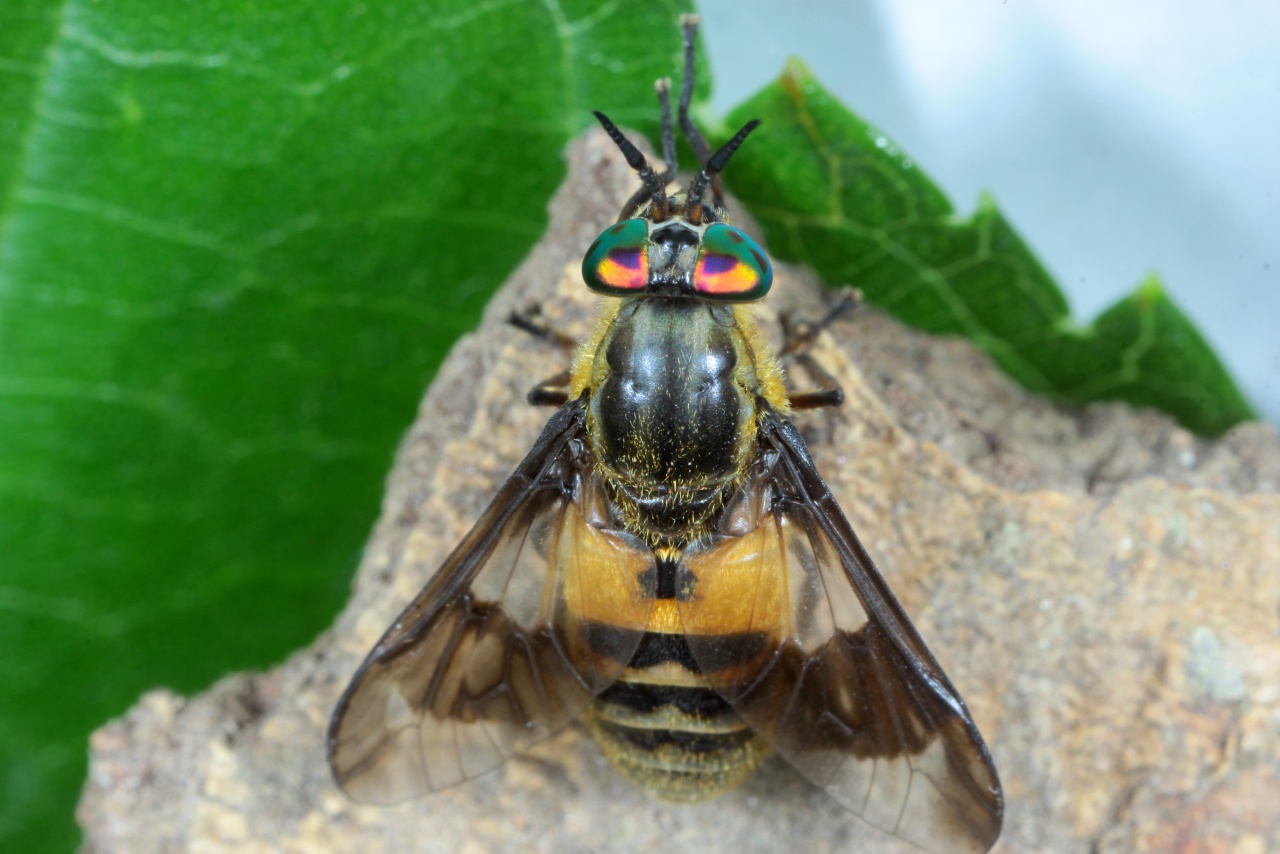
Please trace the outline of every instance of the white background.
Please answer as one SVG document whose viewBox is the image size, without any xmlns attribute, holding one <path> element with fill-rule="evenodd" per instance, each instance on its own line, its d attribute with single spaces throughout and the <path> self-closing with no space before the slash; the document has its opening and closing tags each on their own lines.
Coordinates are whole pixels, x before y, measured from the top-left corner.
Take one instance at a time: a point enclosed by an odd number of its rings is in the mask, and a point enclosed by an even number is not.
<svg viewBox="0 0 1280 854">
<path fill-rule="evenodd" d="M 705 41 L 714 76 L 713 108 L 722 114 L 777 76 L 788 56 L 800 56 L 833 94 L 893 139 L 944 190 L 962 215 L 972 212 L 980 191 L 989 190 L 1006 216 L 1068 294 L 1075 318 L 1083 323 L 1133 289 L 1147 272 L 1159 273 L 1166 291 L 1203 332 L 1262 416 L 1280 422 L 1280 4 L 1272 0 L 1039 0 L 698 0 Z"/>
</svg>

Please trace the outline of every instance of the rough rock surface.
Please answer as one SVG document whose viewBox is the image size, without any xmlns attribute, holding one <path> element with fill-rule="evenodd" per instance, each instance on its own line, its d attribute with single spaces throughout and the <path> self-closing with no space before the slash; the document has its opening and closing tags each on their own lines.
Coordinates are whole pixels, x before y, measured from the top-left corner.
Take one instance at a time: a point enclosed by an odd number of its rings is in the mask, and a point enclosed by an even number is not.
<svg viewBox="0 0 1280 854">
<path fill-rule="evenodd" d="M 1196 439 L 1161 416 L 1111 405 L 1066 411 L 1020 392 L 967 343 L 926 338 L 867 308 L 821 337 L 816 353 L 848 393 L 844 408 L 801 418 L 818 464 L 915 624 L 964 696 L 994 755 L 1008 800 L 1003 852 L 1280 852 L 1280 442 L 1272 428 L 1248 424 L 1213 444 Z M 636 182 L 602 134 L 593 134 L 571 148 L 571 176 L 553 203 L 552 229 L 492 303 L 481 329 L 460 341 L 428 393 L 390 477 L 383 512 L 365 554 L 351 603 L 329 632 L 271 673 L 233 676 L 192 700 L 159 689 L 93 736 L 91 769 L 79 810 L 89 852 L 341 851 L 720 851 L 846 851 L 853 818 L 775 759 L 739 791 L 704 806 L 666 805 L 615 776 L 576 725 L 480 780 L 392 809 L 355 806 L 336 790 L 325 766 L 323 733 L 336 699 L 366 651 L 480 513 L 494 490 L 531 444 L 549 413 L 522 405 L 527 388 L 563 367 L 564 353 L 502 324 L 511 308 L 538 299 L 554 322 L 575 335 L 587 330 L 593 309 L 576 270 L 584 248 L 611 219 Z M 794 269 L 782 267 L 763 316 L 786 307 L 813 318 L 828 298 Z"/>
</svg>

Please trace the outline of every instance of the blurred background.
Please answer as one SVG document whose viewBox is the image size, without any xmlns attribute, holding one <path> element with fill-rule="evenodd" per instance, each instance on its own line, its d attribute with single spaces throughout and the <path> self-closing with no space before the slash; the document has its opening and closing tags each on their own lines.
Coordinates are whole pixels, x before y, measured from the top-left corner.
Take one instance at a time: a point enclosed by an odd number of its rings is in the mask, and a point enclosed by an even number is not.
<svg viewBox="0 0 1280 854">
<path fill-rule="evenodd" d="M 1265 0 L 1118 3 L 1086 0 L 891 3 L 886 0 L 702 0 L 698 5 L 714 80 L 713 107 L 722 114 L 777 76 L 788 56 L 801 56 L 827 88 L 893 139 L 949 196 L 961 217 L 971 213 L 982 190 L 992 193 L 1001 209 L 1067 293 L 1076 319 L 1085 323 L 1129 291 L 1151 270 L 1160 275 L 1167 292 L 1206 336 L 1262 417 L 1280 422 L 1280 121 L 1280 6 Z"/>
</svg>

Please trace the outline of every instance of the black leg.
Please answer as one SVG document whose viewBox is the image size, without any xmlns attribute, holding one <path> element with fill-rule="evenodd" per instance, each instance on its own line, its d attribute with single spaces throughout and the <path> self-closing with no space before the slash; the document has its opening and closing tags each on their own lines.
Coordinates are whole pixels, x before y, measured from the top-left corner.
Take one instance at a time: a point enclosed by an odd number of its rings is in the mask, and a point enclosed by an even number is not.
<svg viewBox="0 0 1280 854">
<path fill-rule="evenodd" d="M 784 346 L 779 358 L 785 368 L 795 364 L 800 366 L 818 387 L 798 392 L 789 392 L 788 397 L 793 409 L 804 410 L 839 406 L 843 401 L 843 391 L 834 377 L 813 358 L 809 351 L 819 334 L 837 320 L 853 310 L 859 304 L 860 294 L 855 290 L 849 289 L 817 323 L 796 322 L 786 313 L 780 317 L 784 332 Z"/>
<path fill-rule="evenodd" d="M 508 323 L 540 339 L 555 345 L 571 356 L 577 347 L 577 342 L 572 338 L 551 327 L 542 314 L 540 306 L 535 303 L 528 306 L 522 311 L 513 311 L 508 318 Z M 571 370 L 567 368 L 538 384 L 526 395 L 530 405 L 558 407 L 568 402 Z"/>
<path fill-rule="evenodd" d="M 705 167 L 712 154 L 709 145 L 690 117 L 689 113 L 695 80 L 696 33 L 700 20 L 698 15 L 681 15 L 680 24 L 684 37 L 684 66 L 680 100 L 678 110 L 678 120 L 682 131 L 694 151 L 699 167 Z M 713 202 L 718 207 L 723 206 L 723 192 L 720 177 L 717 173 L 713 176 L 711 185 Z"/>
<path fill-rule="evenodd" d="M 661 128 L 661 136 L 665 171 L 657 177 L 663 188 L 675 180 L 677 172 L 676 149 L 670 100 L 671 78 L 661 78 L 655 81 L 655 89 L 661 108 L 662 121 Z M 651 195 L 650 190 L 642 186 L 625 202 L 619 220 L 630 218 L 635 215 Z"/>
<path fill-rule="evenodd" d="M 527 401 L 533 406 L 550 406 L 557 407 L 569 402 L 569 385 L 571 377 L 570 369 L 565 369 L 556 375 L 538 384 L 528 392 Z"/>
<path fill-rule="evenodd" d="M 793 410 L 805 410 L 840 406 L 844 398 L 843 391 L 833 376 L 819 365 L 807 352 L 794 357 L 793 364 L 800 364 L 813 381 L 817 383 L 817 388 L 800 392 L 788 392 L 788 398 Z"/>
<path fill-rule="evenodd" d="M 677 155 L 670 98 L 671 78 L 661 78 L 655 82 L 655 89 L 661 106 L 661 138 L 664 163 L 666 171 L 662 177 L 668 183 L 675 180 L 677 169 Z"/>
<path fill-rule="evenodd" d="M 522 311 L 513 311 L 506 320 L 509 324 L 540 339 L 556 345 L 570 355 L 576 350 L 578 341 L 551 327 L 542 313 L 540 305 L 533 302 Z"/>
</svg>

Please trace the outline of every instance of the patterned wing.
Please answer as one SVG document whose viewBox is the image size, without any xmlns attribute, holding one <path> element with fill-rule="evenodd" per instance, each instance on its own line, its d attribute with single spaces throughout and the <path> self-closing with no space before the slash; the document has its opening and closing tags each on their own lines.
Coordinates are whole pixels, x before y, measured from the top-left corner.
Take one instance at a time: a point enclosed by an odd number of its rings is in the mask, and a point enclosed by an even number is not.
<svg viewBox="0 0 1280 854">
<path fill-rule="evenodd" d="M 687 551 L 682 562 L 692 581 L 692 592 L 679 607 L 692 655 L 709 682 L 777 753 L 866 823 L 929 852 L 986 852 L 998 836 L 1002 820 L 1002 795 L 993 762 L 963 702 L 922 641 L 854 533 L 817 472 L 800 435 L 790 422 L 770 413 L 761 425 L 759 456 L 746 484 L 725 512 L 719 535 Z"/>
<path fill-rule="evenodd" d="M 328 733 L 328 758 L 337 784 L 356 801 L 389 804 L 443 788 L 484 773 L 575 719 L 595 695 L 612 683 L 631 656 L 652 611 L 651 554 L 644 544 L 615 527 L 582 441 L 583 405 L 577 401 L 560 408 L 532 449 L 473 528 L 423 590 L 392 625 L 358 670 L 335 710 Z"/>
</svg>

